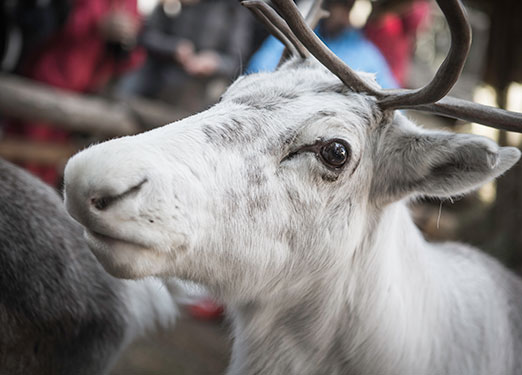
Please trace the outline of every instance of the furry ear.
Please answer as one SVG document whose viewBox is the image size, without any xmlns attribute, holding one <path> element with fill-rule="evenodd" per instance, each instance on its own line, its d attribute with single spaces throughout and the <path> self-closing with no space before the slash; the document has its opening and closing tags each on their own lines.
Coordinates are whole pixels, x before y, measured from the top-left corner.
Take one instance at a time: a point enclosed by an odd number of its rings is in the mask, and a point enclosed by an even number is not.
<svg viewBox="0 0 522 375">
<path fill-rule="evenodd" d="M 418 128 L 402 116 L 398 114 L 383 136 L 377 156 L 376 172 L 372 188 L 372 195 L 377 201 L 391 202 L 413 194 L 440 197 L 448 197 L 462 194 L 475 189 L 505 172 L 517 162 L 520 157 L 520 151 L 513 147 L 500 147 L 494 142 L 484 137 L 474 135 L 429 131 Z"/>
</svg>

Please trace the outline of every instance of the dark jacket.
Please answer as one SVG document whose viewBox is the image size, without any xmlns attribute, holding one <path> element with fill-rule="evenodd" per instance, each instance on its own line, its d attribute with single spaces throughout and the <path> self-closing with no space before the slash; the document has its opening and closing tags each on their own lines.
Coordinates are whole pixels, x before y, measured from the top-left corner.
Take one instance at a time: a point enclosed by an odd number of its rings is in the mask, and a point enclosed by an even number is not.
<svg viewBox="0 0 522 375">
<path fill-rule="evenodd" d="M 152 14 L 147 23 L 141 36 L 141 42 L 148 51 L 150 58 L 172 60 L 173 53 L 181 39 L 189 40 L 194 44 L 196 51 L 211 50 L 219 55 L 221 62 L 218 69 L 218 73 L 232 79 L 239 72 L 241 59 L 248 54 L 251 47 L 251 15 L 235 1 L 229 0 L 214 1 L 210 0 L 203 0 L 193 5 L 183 5 L 180 12 L 170 15 L 165 12 L 165 8 L 160 4 Z"/>
</svg>

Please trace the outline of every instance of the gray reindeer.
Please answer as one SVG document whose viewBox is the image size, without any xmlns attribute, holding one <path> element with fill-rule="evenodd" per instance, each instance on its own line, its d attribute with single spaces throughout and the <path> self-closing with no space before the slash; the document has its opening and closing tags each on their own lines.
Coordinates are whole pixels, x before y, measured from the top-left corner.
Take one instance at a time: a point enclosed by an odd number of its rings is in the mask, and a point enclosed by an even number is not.
<svg viewBox="0 0 522 375">
<path fill-rule="evenodd" d="M 156 280 L 128 281 L 115 279 L 106 273 L 89 250 L 83 238 L 81 227 L 69 217 L 58 194 L 52 189 L 12 164 L 0 159 L 0 375 L 101 375 L 108 371 L 121 351 L 135 336 L 156 325 L 165 326 L 176 318 L 177 308 L 173 296 L 163 284 Z"/>
<path fill-rule="evenodd" d="M 417 109 L 521 131 L 522 115 L 445 97 L 459 76 L 470 45 L 470 31 L 461 4 L 456 0 L 438 0 L 452 31 L 452 48 L 433 80 L 420 90 L 380 90 L 370 74 L 356 73 L 337 59 L 316 37 L 291 0 L 272 0 L 277 12 L 261 0 L 243 2 L 287 45 L 290 57 L 277 71 L 240 77 L 213 108 L 186 119 L 136 136 L 116 139 L 90 147 L 70 159 L 65 170 L 65 201 L 69 213 L 85 227 L 85 236 L 94 254 L 111 274 L 125 278 L 141 278 L 149 275 L 174 276 L 203 284 L 228 306 L 235 337 L 229 374 L 413 374 L 504 375 L 522 373 L 522 282 L 492 258 L 466 245 L 454 243 L 429 244 L 414 225 L 407 208 L 408 201 L 418 196 L 447 197 L 464 194 L 501 175 L 518 161 L 521 153 L 514 147 L 500 147 L 484 137 L 420 129 L 396 109 Z"/>
</svg>

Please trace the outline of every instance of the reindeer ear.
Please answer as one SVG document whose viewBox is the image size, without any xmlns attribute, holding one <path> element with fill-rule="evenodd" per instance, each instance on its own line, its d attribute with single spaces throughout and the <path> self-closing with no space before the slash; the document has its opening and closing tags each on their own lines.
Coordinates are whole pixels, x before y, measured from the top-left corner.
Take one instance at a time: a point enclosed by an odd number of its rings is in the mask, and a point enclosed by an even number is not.
<svg viewBox="0 0 522 375">
<path fill-rule="evenodd" d="M 475 189 L 505 172 L 517 162 L 520 157 L 520 151 L 513 147 L 500 147 L 494 142 L 484 137 L 472 135 L 430 131 L 420 129 L 398 114 L 384 136 L 383 146 L 379 152 L 375 182 L 373 188 L 373 193 L 378 195 L 386 201 L 397 200 L 409 195 L 415 194 L 439 197 L 448 197 L 462 194 Z"/>
</svg>

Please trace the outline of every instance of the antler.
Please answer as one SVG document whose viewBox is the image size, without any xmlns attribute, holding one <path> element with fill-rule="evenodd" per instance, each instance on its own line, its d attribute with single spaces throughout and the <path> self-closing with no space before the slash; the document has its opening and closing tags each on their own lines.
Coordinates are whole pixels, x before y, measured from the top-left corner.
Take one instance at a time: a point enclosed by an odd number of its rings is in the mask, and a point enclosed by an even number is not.
<svg viewBox="0 0 522 375">
<path fill-rule="evenodd" d="M 332 52 L 307 25 L 300 13 L 297 7 L 292 1 L 274 0 L 274 3 L 296 36 L 309 51 L 313 55 L 326 67 L 333 73 L 339 77 L 342 82 L 355 91 L 360 92 L 366 92 L 376 96 L 380 94 L 375 89 L 359 78 L 357 74 Z"/>
<path fill-rule="evenodd" d="M 522 132 L 522 114 L 498 109 L 463 100 L 445 96 L 455 84 L 462 71 L 471 44 L 471 31 L 463 8 L 459 0 L 436 0 L 446 18 L 450 28 L 451 38 L 451 45 L 449 53 L 431 81 L 421 89 L 405 90 L 387 90 L 377 89 L 371 86 L 363 80 L 348 66 L 334 54 L 324 44 L 315 34 L 303 18 L 296 5 L 290 0 L 272 0 L 283 19 L 274 12 L 280 22 L 290 27 L 287 33 L 294 35 L 299 42 L 291 39 L 294 46 L 301 44 L 318 60 L 346 85 L 356 92 L 366 93 L 376 97 L 379 105 L 383 110 L 390 109 L 414 109 L 438 114 L 454 118 L 481 123 L 493 127 L 513 131 Z M 257 3 L 260 8 L 268 5 L 258 0 L 254 0 L 247 3 Z M 315 3 L 312 8 L 317 9 Z"/>
<path fill-rule="evenodd" d="M 452 41 L 449 53 L 432 80 L 423 88 L 412 90 L 378 90 L 371 87 L 365 82 L 349 67 L 326 47 L 322 41 L 307 27 L 296 6 L 292 1 L 278 0 L 272 0 L 296 36 L 311 53 L 333 73 L 339 77 L 344 83 L 356 91 L 369 93 L 377 97 L 381 108 L 388 109 L 410 108 L 414 106 L 435 102 L 445 96 L 453 86 L 459 77 L 465 62 L 471 44 L 471 31 L 466 19 L 463 7 L 457 0 L 441 0 L 437 1 L 448 21 L 450 27 Z"/>
<path fill-rule="evenodd" d="M 241 4 L 251 10 L 258 20 L 264 24 L 274 37 L 276 37 L 285 47 L 279 65 L 290 55 L 298 55 L 304 58 L 309 57 L 309 52 L 302 44 L 288 26 L 284 19 L 279 16 L 275 11 L 264 2 L 260 0 L 243 0 Z M 320 19 L 326 17 L 329 13 L 321 8 L 322 0 L 316 0 L 312 5 L 306 17 L 305 23 L 312 29 L 315 28 Z M 297 12 L 301 14 L 298 9 Z"/>
<path fill-rule="evenodd" d="M 313 30 L 317 25 L 321 19 L 329 16 L 329 12 L 325 11 L 322 7 L 323 0 L 314 0 L 306 16 L 305 21 L 309 28 Z M 290 54 L 288 49 L 285 49 L 282 54 L 281 58 L 278 65 L 280 65 L 287 60 Z"/>
<path fill-rule="evenodd" d="M 290 53 L 294 56 L 298 54 L 303 58 L 308 57 L 309 53 L 299 41 L 282 18 L 271 8 L 264 2 L 257 0 L 242 1 L 242 5 L 251 10 L 258 20 L 264 24 L 273 36 L 283 43 Z"/>
<path fill-rule="evenodd" d="M 448 96 L 435 103 L 415 106 L 413 109 L 441 115 L 453 118 L 483 124 L 498 129 L 516 132 L 522 132 L 522 114 L 468 101 Z"/>
<path fill-rule="evenodd" d="M 329 12 L 327 11 L 322 8 L 323 0 L 317 0 L 313 2 L 313 3 L 309 10 L 309 11 L 305 19 L 306 23 L 309 27 L 312 31 L 316 27 L 320 20 L 324 18 L 329 16 Z"/>
</svg>

